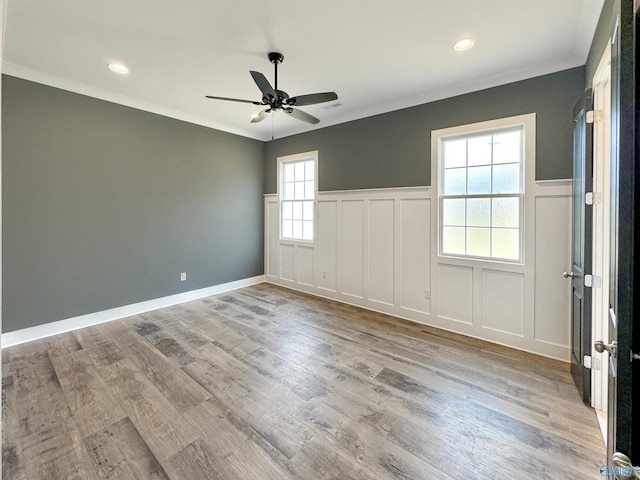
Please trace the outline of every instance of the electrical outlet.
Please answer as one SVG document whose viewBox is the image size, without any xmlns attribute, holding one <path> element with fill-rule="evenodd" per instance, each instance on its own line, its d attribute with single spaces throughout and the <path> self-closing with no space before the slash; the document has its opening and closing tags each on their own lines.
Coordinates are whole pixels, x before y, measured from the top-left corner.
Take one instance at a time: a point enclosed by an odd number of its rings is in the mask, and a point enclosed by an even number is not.
<svg viewBox="0 0 640 480">
<path fill-rule="evenodd" d="M 429 299 L 430 301 L 431 297 L 431 291 L 428 289 L 426 289 L 425 292 L 425 299 Z"/>
<path fill-rule="evenodd" d="M 325 279 L 327 278 L 327 273 L 326 271 L 322 271 L 322 278 Z"/>
<path fill-rule="evenodd" d="M 181 272 L 180 275 L 180 281 L 186 281 L 186 272 Z"/>
</svg>

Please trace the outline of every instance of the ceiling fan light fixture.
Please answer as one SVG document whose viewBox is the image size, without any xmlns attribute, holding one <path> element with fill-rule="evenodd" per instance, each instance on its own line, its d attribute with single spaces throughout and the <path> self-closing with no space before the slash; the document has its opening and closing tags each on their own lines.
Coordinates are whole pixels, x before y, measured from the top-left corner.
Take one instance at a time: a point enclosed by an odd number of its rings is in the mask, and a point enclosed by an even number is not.
<svg viewBox="0 0 640 480">
<path fill-rule="evenodd" d="M 127 67 L 123 64 L 119 63 L 108 63 L 108 68 L 112 71 L 119 74 L 127 74 L 129 71 Z"/>
<path fill-rule="evenodd" d="M 453 49 L 460 52 L 468 50 L 472 48 L 475 44 L 475 39 L 474 39 L 470 37 L 463 37 L 455 42 L 453 45 Z"/>
</svg>

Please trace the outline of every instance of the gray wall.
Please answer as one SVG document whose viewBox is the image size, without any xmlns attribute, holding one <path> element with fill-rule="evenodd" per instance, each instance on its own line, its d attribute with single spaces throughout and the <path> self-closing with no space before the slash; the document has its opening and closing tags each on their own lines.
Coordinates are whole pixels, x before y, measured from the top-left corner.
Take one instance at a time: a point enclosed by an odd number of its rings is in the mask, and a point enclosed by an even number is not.
<svg viewBox="0 0 640 480">
<path fill-rule="evenodd" d="M 3 77 L 3 303 L 3 330 L 9 331 L 262 274 L 263 270 L 263 173 L 264 143 L 10 77 Z M 187 271 L 187 282 L 179 282 L 179 272 Z"/>
<path fill-rule="evenodd" d="M 276 157 L 311 150 L 320 150 L 319 189 L 324 190 L 430 185 L 430 130 L 532 112 L 537 112 L 537 180 L 571 177 L 572 110 L 584 87 L 586 69 L 582 67 L 393 112 L 264 143 L 10 77 L 3 76 L 3 298 L 4 332 L 263 274 L 263 207 L 261 194 L 276 192 Z M 597 34 L 587 71 L 598 61 L 607 34 L 603 25 Z M 179 272 L 187 271 L 187 282 L 179 282 Z"/>
<path fill-rule="evenodd" d="M 276 159 L 280 156 L 315 150 L 319 150 L 319 191 L 353 189 L 430 185 L 430 131 L 437 129 L 533 112 L 537 113 L 537 149 L 536 180 L 570 178 L 572 174 L 572 146 L 573 108 L 584 89 L 585 67 L 573 69 L 401 110 L 275 140 L 266 145 L 264 193 L 276 193 Z"/>
</svg>

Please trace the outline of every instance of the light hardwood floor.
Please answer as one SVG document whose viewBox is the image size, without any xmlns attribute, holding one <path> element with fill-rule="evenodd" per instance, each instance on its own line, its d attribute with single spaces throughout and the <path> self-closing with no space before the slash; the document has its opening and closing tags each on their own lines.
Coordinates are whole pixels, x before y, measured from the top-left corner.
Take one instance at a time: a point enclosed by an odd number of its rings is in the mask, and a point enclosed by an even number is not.
<svg viewBox="0 0 640 480">
<path fill-rule="evenodd" d="M 594 412 L 582 404 L 565 364 L 327 300 L 263 284 L 9 348 L 3 351 L 3 478 L 15 480 L 58 479 L 222 479 L 227 480 L 305 479 L 570 479 L 599 478 L 599 467 L 604 463 L 605 451 Z"/>
</svg>

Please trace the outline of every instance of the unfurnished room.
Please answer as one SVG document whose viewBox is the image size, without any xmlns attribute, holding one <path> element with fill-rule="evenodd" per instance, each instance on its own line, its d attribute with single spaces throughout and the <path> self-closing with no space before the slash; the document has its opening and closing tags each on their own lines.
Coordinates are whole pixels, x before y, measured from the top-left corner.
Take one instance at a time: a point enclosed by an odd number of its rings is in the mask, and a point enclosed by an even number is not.
<svg viewBox="0 0 640 480">
<path fill-rule="evenodd" d="M 4 0 L 0 9 L 2 225 L 2 479 L 310 480 L 583 478 L 640 479 L 640 453 L 633 385 L 640 362 L 639 309 L 634 299 L 638 190 L 636 47 L 636 8 L 633 0 L 403 0 L 73 1 Z"/>
</svg>

